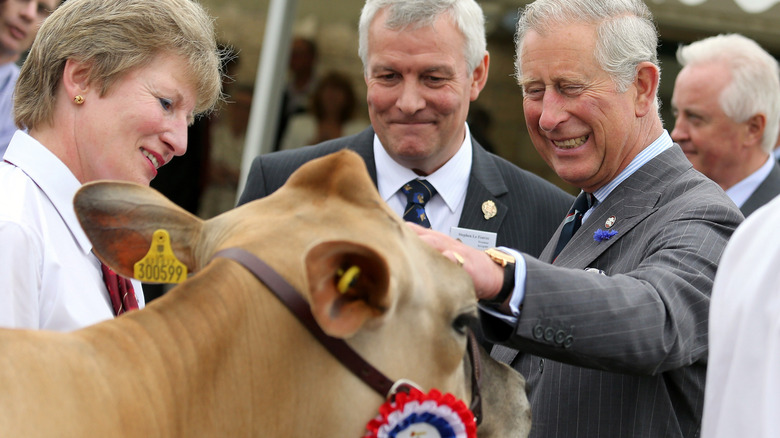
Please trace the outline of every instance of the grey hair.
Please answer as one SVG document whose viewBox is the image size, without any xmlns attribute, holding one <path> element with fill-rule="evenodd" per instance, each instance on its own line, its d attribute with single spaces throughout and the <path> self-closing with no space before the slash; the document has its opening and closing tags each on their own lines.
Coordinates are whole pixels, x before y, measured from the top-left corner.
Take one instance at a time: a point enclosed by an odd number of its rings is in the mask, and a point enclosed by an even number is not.
<svg viewBox="0 0 780 438">
<path fill-rule="evenodd" d="M 780 129 L 780 68 L 776 59 L 753 40 L 738 34 L 723 34 L 697 41 L 686 46 L 680 46 L 677 51 L 677 60 L 683 66 L 722 61 L 731 73 L 731 82 L 723 88 L 718 99 L 720 105 L 725 114 L 735 122 L 740 123 L 757 114 L 765 114 L 766 123 L 761 142 L 761 149 L 769 153 L 774 148 Z"/>
<path fill-rule="evenodd" d="M 638 65 L 642 62 L 650 62 L 658 68 L 660 82 L 660 68 L 657 54 L 658 34 L 649 10 L 642 0 L 537 0 L 525 7 L 518 21 L 515 37 L 516 50 L 515 71 L 517 80 L 523 76 L 520 63 L 524 38 L 529 31 L 534 31 L 542 35 L 548 33 L 556 25 L 576 23 L 589 23 L 597 25 L 597 41 L 594 55 L 601 68 L 609 74 L 618 92 L 625 92 L 636 77 Z M 656 91 L 656 106 L 658 106 L 658 97 Z"/>
<path fill-rule="evenodd" d="M 359 23 L 359 46 L 358 53 L 363 63 L 364 71 L 367 67 L 368 49 L 368 37 L 369 29 L 377 13 L 384 9 L 388 11 L 386 25 L 389 29 L 398 30 L 411 26 L 416 29 L 425 26 L 432 26 L 436 19 L 446 12 L 463 35 L 465 40 L 464 55 L 470 72 L 474 71 L 486 53 L 485 19 L 481 7 L 473 0 L 367 0 L 361 12 Z"/>
</svg>

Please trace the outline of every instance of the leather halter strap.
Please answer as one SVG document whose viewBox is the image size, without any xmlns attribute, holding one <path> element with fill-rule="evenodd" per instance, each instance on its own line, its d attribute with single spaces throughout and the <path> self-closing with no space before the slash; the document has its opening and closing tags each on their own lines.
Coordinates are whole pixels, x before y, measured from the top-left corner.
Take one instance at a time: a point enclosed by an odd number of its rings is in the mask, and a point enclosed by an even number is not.
<svg viewBox="0 0 780 438">
<path fill-rule="evenodd" d="M 373 366 L 367 362 L 344 341 L 330 336 L 323 332 L 315 320 L 311 312 L 309 303 L 299 294 L 297 290 L 271 267 L 256 256 L 242 249 L 234 247 L 218 251 L 212 258 L 221 257 L 228 258 L 242 265 L 271 290 L 274 294 L 330 353 L 350 371 L 383 397 L 389 398 L 399 391 L 403 391 L 405 386 L 414 384 L 403 379 L 393 382 Z M 469 329 L 468 346 L 472 370 L 472 402 L 470 408 L 479 425 L 482 419 L 480 386 L 481 380 L 481 366 L 476 338 Z"/>
</svg>

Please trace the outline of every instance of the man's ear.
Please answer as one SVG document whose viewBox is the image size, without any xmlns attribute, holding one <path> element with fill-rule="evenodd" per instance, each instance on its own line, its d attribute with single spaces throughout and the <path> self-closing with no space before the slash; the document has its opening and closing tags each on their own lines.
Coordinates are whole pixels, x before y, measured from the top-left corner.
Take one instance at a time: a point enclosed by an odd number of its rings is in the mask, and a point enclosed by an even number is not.
<svg viewBox="0 0 780 438">
<path fill-rule="evenodd" d="M 660 75 L 658 67 L 649 62 L 641 62 L 637 67 L 637 72 L 634 84 L 636 91 L 635 109 L 637 117 L 643 117 L 652 111 L 656 111 L 655 104 Z"/>
<path fill-rule="evenodd" d="M 752 116 L 742 123 L 746 126 L 745 135 L 745 144 L 753 147 L 758 146 L 760 149 L 766 125 L 766 115 L 758 113 Z"/>
<path fill-rule="evenodd" d="M 85 94 L 89 88 L 89 77 L 91 70 L 91 64 L 78 61 L 70 58 L 66 60 L 62 78 L 64 90 L 70 98 Z"/>
<path fill-rule="evenodd" d="M 470 100 L 475 101 L 484 87 L 488 78 L 489 66 L 489 53 L 486 51 L 484 56 L 472 73 L 472 80 L 470 94 Z"/>
</svg>

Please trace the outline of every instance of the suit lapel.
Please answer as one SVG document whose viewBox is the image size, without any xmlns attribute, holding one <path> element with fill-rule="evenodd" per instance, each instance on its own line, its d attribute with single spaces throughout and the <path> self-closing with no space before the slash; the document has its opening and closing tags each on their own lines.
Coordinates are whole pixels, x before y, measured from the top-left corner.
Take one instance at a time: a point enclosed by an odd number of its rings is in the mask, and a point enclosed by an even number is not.
<svg viewBox="0 0 780 438">
<path fill-rule="evenodd" d="M 501 201 L 499 197 L 507 193 L 508 188 L 502 177 L 499 169 L 492 160 L 490 155 L 472 136 L 472 167 L 464 205 L 459 222 L 459 227 L 497 233 L 509 212 L 510 206 Z M 377 171 L 373 147 L 374 133 L 373 127 L 369 127 L 357 135 L 354 143 L 348 146 L 362 157 L 366 163 L 370 175 L 375 185 L 377 184 Z M 495 216 L 486 219 L 482 209 L 484 203 L 492 201 L 496 208 Z"/>
<path fill-rule="evenodd" d="M 660 193 L 647 193 L 633 198 L 626 198 L 623 194 L 625 187 L 618 187 L 604 202 L 596 207 L 586 221 L 554 261 L 553 265 L 582 269 L 586 268 L 590 265 L 609 248 L 630 232 L 630 230 L 654 212 Z M 597 240 L 595 235 L 598 230 L 616 232 L 612 237 Z M 610 228 L 606 226 L 607 220 L 614 223 Z"/>
<path fill-rule="evenodd" d="M 492 160 L 490 155 L 472 136 L 472 167 L 463 210 L 459 222 L 459 227 L 497 233 L 501 225 L 509 212 L 510 206 L 500 201 L 499 197 L 507 193 L 508 188 L 502 177 L 499 169 Z M 371 126 L 357 135 L 353 144 L 347 147 L 359 154 L 364 160 L 375 186 L 377 185 L 377 171 L 373 148 L 374 134 L 376 134 Z M 496 208 L 496 215 L 486 220 L 482 208 L 483 204 L 491 200 Z"/>
<path fill-rule="evenodd" d="M 497 233 L 509 212 L 510 206 L 501 201 L 500 197 L 508 192 L 508 188 L 498 168 L 492 160 L 488 152 L 472 137 L 472 168 L 463 209 L 459 222 L 459 227 Z M 495 216 L 486 219 L 482 206 L 491 201 L 496 209 Z"/>
<path fill-rule="evenodd" d="M 589 266 L 608 249 L 622 238 L 657 209 L 658 200 L 666 185 L 665 181 L 671 181 L 688 168 L 689 163 L 676 145 L 660 154 L 631 175 L 616 188 L 612 192 L 604 202 L 597 205 L 586 221 L 552 264 L 559 266 L 583 269 Z M 550 261 L 560 233 L 560 226 L 559 230 L 540 256 L 541 260 Z M 594 237 L 597 230 L 611 230 L 617 232 L 612 237 L 599 241 Z M 615 223 L 609 228 L 606 225 L 608 218 Z M 676 163 L 677 158 L 682 161 Z"/>
<path fill-rule="evenodd" d="M 375 186 L 377 185 L 377 172 L 373 148 L 374 137 L 375 133 L 372 127 L 369 124 L 369 127 L 357 134 L 352 144 L 347 145 L 347 148 L 353 150 L 361 156 L 365 162 L 370 176 L 373 181 Z"/>
<path fill-rule="evenodd" d="M 624 184 L 631 183 L 627 180 L 616 188 L 604 202 L 597 205 L 580 229 L 576 233 L 553 262 L 552 258 L 553 252 L 557 244 L 563 225 L 563 221 L 560 226 L 540 256 L 540 260 L 559 266 L 575 268 L 585 268 L 653 211 L 652 207 L 656 204 L 660 193 L 638 193 L 634 199 L 626 199 L 624 192 L 631 191 Z M 605 240 L 597 241 L 594 236 L 598 229 L 607 230 L 612 230 L 617 233 Z M 610 227 L 606 227 L 607 219 L 615 223 Z"/>
</svg>

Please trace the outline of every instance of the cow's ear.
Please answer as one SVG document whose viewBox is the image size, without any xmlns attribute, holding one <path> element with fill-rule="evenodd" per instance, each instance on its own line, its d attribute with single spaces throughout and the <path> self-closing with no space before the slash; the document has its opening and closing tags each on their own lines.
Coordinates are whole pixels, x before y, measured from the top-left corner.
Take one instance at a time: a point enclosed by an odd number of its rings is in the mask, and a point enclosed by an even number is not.
<svg viewBox="0 0 780 438">
<path fill-rule="evenodd" d="M 331 336 L 343 338 L 348 338 L 359 330 L 368 322 L 384 314 L 392 304 L 392 298 L 389 291 L 389 272 L 387 262 L 383 256 L 367 246 L 346 241 L 329 241 L 315 246 L 307 252 L 305 261 L 313 315 L 324 332 Z"/>
<path fill-rule="evenodd" d="M 196 268 L 193 253 L 193 244 L 197 241 L 203 227 L 203 221 L 176 205 L 154 189 L 134 183 L 114 181 L 100 181 L 85 184 L 79 189 L 74 198 L 74 206 L 79 222 L 93 245 L 93 252 L 105 263 L 122 276 L 132 277 L 135 263 L 143 258 L 149 252 L 154 232 L 158 229 L 165 229 L 169 234 L 174 255 L 192 271 Z"/>
</svg>

